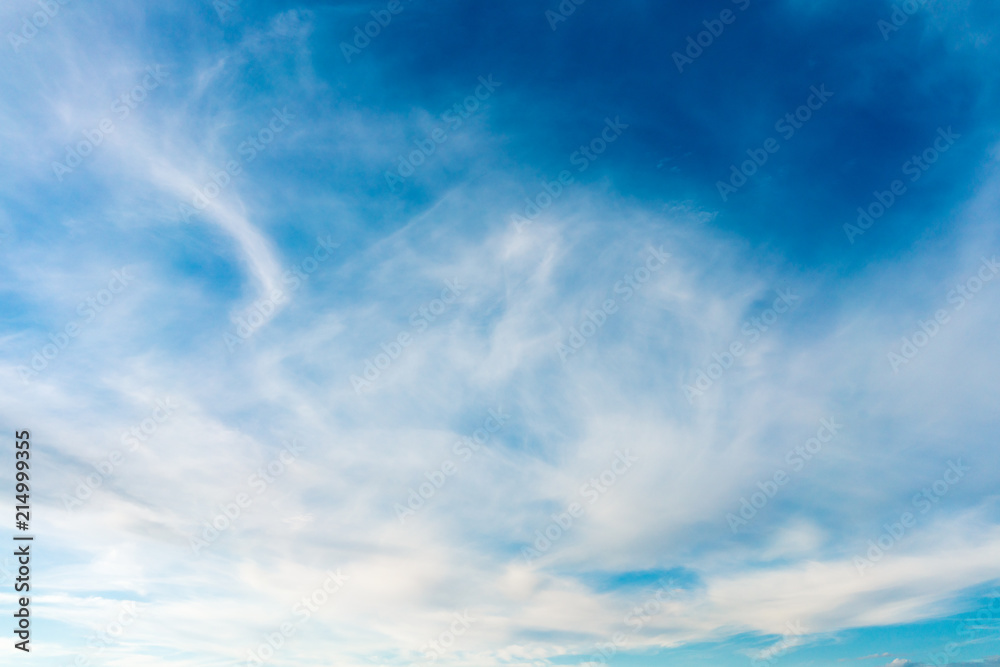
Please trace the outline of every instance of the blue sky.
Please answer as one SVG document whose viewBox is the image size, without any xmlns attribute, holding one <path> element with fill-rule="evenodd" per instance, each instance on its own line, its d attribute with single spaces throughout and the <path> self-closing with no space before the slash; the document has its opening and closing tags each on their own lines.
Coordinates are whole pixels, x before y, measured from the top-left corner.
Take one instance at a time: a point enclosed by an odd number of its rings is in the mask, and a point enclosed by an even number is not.
<svg viewBox="0 0 1000 667">
<path fill-rule="evenodd" d="M 968 1 L 721 0 L 715 3 L 586 2 L 165 2 L 11 0 L 0 7 L 0 194 L 1 420 L 8 431 L 30 429 L 34 458 L 33 653 L 9 658 L 42 665 L 646 666 L 1000 665 L 1000 509 L 995 387 L 1000 296 L 997 6 Z M 13 608 L 12 561 L 0 560 L 3 609 Z"/>
</svg>

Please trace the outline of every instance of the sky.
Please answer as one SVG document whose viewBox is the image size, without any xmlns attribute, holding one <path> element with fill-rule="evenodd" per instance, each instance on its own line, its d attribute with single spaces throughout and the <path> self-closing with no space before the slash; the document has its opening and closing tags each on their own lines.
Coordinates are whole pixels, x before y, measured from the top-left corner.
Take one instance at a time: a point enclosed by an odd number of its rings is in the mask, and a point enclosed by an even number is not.
<svg viewBox="0 0 1000 667">
<path fill-rule="evenodd" d="M 621 667 L 1000 666 L 1000 465 L 995 388 L 1000 365 L 1000 118 L 1000 6 L 969 0 L 720 0 L 710 3 L 584 0 L 304 2 L 238 0 L 144 3 L 104 0 L 9 0 L 0 7 L 0 372 L 5 538 L 14 537 L 15 434 L 31 433 L 31 653 L 5 629 L 1 663 L 55 666 Z M 19 607 L 13 548 L 0 558 L 0 607 L 10 615 Z"/>
</svg>

